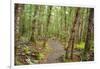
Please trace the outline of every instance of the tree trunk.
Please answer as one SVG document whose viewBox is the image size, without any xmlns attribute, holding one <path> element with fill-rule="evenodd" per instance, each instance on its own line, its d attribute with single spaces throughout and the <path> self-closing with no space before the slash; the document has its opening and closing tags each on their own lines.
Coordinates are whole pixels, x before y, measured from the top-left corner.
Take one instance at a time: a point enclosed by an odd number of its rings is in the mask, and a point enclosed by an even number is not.
<svg viewBox="0 0 100 69">
<path fill-rule="evenodd" d="M 71 31 L 70 35 L 71 34 L 69 39 L 68 44 L 66 51 L 66 56 L 67 54 L 66 58 L 74 59 L 73 58 L 73 52 L 74 48 L 75 36 L 75 29 L 79 15 L 80 8 L 77 8 L 76 11 L 75 18 L 73 23 L 73 27 L 72 27 Z M 69 52 L 69 56 L 68 54 Z"/>
<path fill-rule="evenodd" d="M 25 5 L 16 4 L 15 7 L 15 34 L 16 40 L 19 40 L 21 35 L 20 28 L 20 24 L 21 14 L 23 10 L 23 6 Z"/>
<path fill-rule="evenodd" d="M 35 43 L 35 33 L 34 35 L 35 31 L 36 19 L 37 12 L 38 10 L 38 6 L 35 6 L 34 11 L 34 13 L 33 18 L 34 18 L 32 22 L 32 30 L 31 41 Z"/>
<path fill-rule="evenodd" d="M 49 6 L 47 10 L 48 15 L 47 18 L 47 23 L 46 28 L 48 34 L 48 29 L 50 21 L 51 16 L 52 6 Z"/>
<path fill-rule="evenodd" d="M 83 56 L 83 60 L 86 61 L 88 60 L 88 56 L 87 56 L 90 50 L 91 45 L 90 47 L 91 34 L 92 30 L 91 31 L 93 24 L 92 26 L 93 22 L 94 10 L 92 7 L 90 10 L 90 12 L 88 20 L 88 25 L 87 34 L 86 38 L 84 51 Z"/>
</svg>

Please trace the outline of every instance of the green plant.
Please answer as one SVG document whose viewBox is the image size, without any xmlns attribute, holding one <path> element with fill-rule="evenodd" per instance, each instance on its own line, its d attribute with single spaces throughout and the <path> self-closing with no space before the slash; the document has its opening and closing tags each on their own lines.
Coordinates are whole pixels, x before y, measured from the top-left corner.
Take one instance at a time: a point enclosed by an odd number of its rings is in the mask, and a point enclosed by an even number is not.
<svg viewBox="0 0 100 69">
<path fill-rule="evenodd" d="M 29 47 L 24 47 L 23 49 L 25 54 L 29 54 L 30 52 L 30 51 Z"/>
<path fill-rule="evenodd" d="M 44 58 L 44 54 L 42 53 L 38 53 L 37 55 L 37 59 L 40 60 L 42 60 Z"/>
</svg>

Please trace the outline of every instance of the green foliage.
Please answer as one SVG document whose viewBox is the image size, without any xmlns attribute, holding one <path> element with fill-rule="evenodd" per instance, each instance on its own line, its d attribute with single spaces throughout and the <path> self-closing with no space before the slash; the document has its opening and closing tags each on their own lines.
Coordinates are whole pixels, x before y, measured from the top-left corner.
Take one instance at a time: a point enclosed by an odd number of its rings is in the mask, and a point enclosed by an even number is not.
<svg viewBox="0 0 100 69">
<path fill-rule="evenodd" d="M 29 54 L 31 52 L 29 46 L 28 48 L 27 46 L 23 48 L 25 54 Z"/>
<path fill-rule="evenodd" d="M 38 53 L 37 55 L 37 59 L 40 60 L 42 60 L 44 58 L 44 54 L 42 53 Z"/>
<path fill-rule="evenodd" d="M 85 42 L 80 42 L 78 45 L 77 43 L 75 48 L 80 49 L 84 49 L 85 45 Z"/>
</svg>

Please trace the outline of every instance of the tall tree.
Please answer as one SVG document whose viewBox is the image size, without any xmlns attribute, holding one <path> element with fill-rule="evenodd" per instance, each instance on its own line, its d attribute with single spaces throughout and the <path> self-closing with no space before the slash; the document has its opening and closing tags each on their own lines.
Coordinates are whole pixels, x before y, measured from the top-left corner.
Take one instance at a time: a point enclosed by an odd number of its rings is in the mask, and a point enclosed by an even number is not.
<svg viewBox="0 0 100 69">
<path fill-rule="evenodd" d="M 46 46 L 46 42 L 48 38 L 48 30 L 49 32 L 48 28 L 50 23 L 51 14 L 52 10 L 52 6 L 48 6 L 50 7 L 47 7 L 47 17 L 46 28 L 46 32 L 45 33 L 47 34 L 45 34 L 43 46 L 45 47 Z"/>
<path fill-rule="evenodd" d="M 84 53 L 83 58 L 84 61 L 88 60 L 88 56 L 87 56 L 89 52 L 91 47 L 90 43 L 91 39 L 91 35 L 93 28 L 92 30 L 93 24 L 93 20 L 94 14 L 94 10 L 95 9 L 91 8 L 89 14 L 90 12 L 88 20 L 88 26 L 86 39 L 85 44 L 84 52 L 83 55 Z"/>
<path fill-rule="evenodd" d="M 72 59 L 73 59 L 73 53 L 75 40 L 75 30 L 77 22 L 79 15 L 80 8 L 77 8 L 76 11 L 75 17 L 71 31 L 71 34 L 68 42 L 68 46 L 66 50 L 66 56 L 68 59 L 68 57 Z M 68 55 L 69 52 L 70 55 Z"/>
<path fill-rule="evenodd" d="M 21 35 L 20 28 L 21 18 L 21 14 L 23 11 L 23 6 L 24 8 L 23 4 L 16 4 L 15 7 L 15 34 L 16 40 L 19 40 Z"/>
<path fill-rule="evenodd" d="M 48 12 L 47 17 L 47 22 L 46 29 L 48 33 L 48 29 L 50 22 L 51 15 L 52 7 L 53 6 L 49 6 L 47 9 L 47 14 Z"/>
<path fill-rule="evenodd" d="M 35 43 L 35 31 L 36 27 L 35 29 L 36 23 L 36 16 L 38 11 L 38 7 L 37 4 L 34 8 L 34 12 L 32 24 L 32 30 L 31 41 Z"/>
</svg>

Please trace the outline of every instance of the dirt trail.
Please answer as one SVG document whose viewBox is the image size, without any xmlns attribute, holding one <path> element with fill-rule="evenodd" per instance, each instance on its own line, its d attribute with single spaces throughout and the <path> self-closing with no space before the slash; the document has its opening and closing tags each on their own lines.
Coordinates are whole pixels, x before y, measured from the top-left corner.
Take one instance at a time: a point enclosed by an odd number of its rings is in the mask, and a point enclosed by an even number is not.
<svg viewBox="0 0 100 69">
<path fill-rule="evenodd" d="M 65 51 L 63 47 L 59 41 L 57 40 L 50 40 L 52 39 L 48 40 L 48 44 L 52 49 L 52 50 L 48 55 L 48 57 L 46 63 L 54 63 L 63 62 L 63 56 L 65 53 Z"/>
</svg>

